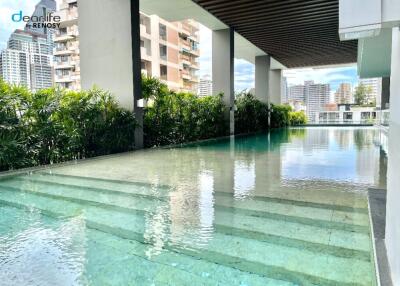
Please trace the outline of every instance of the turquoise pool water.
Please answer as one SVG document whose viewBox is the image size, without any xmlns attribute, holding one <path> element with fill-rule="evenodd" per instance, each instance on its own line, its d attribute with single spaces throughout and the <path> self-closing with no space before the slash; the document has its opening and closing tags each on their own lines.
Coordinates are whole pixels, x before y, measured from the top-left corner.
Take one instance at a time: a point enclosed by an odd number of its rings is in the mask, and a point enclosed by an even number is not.
<svg viewBox="0 0 400 286">
<path fill-rule="evenodd" d="M 366 192 L 369 187 L 384 187 L 385 160 L 379 147 L 373 143 L 378 133 L 372 128 L 300 128 L 273 132 L 269 134 L 229 139 L 176 148 L 148 150 L 84 161 L 77 164 L 60 166 L 0 179 L 0 285 L 279 285 L 375 285 L 375 279 Z"/>
</svg>

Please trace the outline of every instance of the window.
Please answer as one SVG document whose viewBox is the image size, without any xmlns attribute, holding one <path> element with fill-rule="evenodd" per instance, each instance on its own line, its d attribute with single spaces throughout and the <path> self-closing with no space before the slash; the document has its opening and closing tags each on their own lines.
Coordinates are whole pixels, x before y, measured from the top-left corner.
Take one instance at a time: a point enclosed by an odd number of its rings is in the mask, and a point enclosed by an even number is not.
<svg viewBox="0 0 400 286">
<path fill-rule="evenodd" d="M 161 24 L 159 24 L 159 33 L 160 39 L 161 39 L 166 41 L 167 39 L 167 29 L 165 25 Z"/>
<path fill-rule="evenodd" d="M 167 80 L 167 66 L 165 65 L 160 65 L 160 78 L 164 80 Z"/>
<path fill-rule="evenodd" d="M 160 52 L 160 58 L 164 60 L 167 60 L 167 46 L 163 45 L 160 44 L 160 48 L 159 46 Z"/>
</svg>

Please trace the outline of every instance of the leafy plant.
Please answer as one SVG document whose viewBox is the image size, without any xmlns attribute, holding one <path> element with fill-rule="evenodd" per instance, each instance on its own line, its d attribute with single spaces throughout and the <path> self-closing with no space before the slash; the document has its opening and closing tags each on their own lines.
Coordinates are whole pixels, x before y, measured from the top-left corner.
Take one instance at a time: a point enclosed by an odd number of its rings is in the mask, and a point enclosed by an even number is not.
<svg viewBox="0 0 400 286">
<path fill-rule="evenodd" d="M 210 138 L 225 135 L 227 130 L 224 115 L 225 107 L 222 100 L 222 94 L 214 96 L 198 97 L 193 94 L 181 92 L 177 93 L 170 90 L 156 78 L 146 77 L 142 81 L 143 95 L 151 104 L 145 108 L 144 119 L 145 145 L 146 147 L 174 144 Z"/>
<path fill-rule="evenodd" d="M 305 125 L 307 122 L 307 118 L 306 114 L 302 111 L 292 111 L 289 113 L 290 119 L 290 125 L 292 126 L 301 125 Z"/>
<path fill-rule="evenodd" d="M 235 102 L 236 106 L 235 117 L 235 132 L 239 134 L 242 133 L 247 133 L 261 131 L 268 129 L 268 105 L 256 99 L 252 94 L 243 92 L 237 95 Z"/>
<path fill-rule="evenodd" d="M 271 104 L 270 123 L 272 128 L 276 128 L 285 127 L 290 125 L 290 113 L 292 110 L 291 106 L 287 105 L 277 105 Z"/>
</svg>

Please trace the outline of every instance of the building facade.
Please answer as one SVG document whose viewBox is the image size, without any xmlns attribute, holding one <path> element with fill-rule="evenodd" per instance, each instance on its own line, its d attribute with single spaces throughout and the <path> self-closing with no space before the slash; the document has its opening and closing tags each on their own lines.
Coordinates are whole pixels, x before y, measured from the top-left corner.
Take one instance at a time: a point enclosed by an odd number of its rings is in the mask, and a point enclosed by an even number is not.
<svg viewBox="0 0 400 286">
<path fill-rule="evenodd" d="M 141 53 L 141 61 L 142 73 L 146 76 L 153 76 L 159 78 L 171 89 L 178 91 L 185 91 L 197 93 L 199 80 L 197 74 L 199 67 L 197 60 L 199 56 L 198 42 L 199 38 L 198 34 L 199 28 L 198 23 L 188 20 L 177 22 L 169 22 L 164 20 L 156 15 L 146 15 L 141 12 L 140 17 Z M 62 87 L 77 90 L 81 89 L 80 66 L 79 39 L 78 16 L 78 0 L 63 0 L 57 13 L 61 18 L 61 24 L 55 36 L 55 47 L 54 51 L 55 59 L 55 83 Z"/>
<path fill-rule="evenodd" d="M 29 89 L 35 91 L 39 89 L 51 87 L 53 85 L 52 78 L 52 58 L 51 45 L 48 41 L 45 35 L 34 33 L 29 31 L 17 30 L 12 33 L 7 44 L 7 48 L 0 53 L 0 76 L 7 82 L 13 84 L 26 86 Z"/>
<path fill-rule="evenodd" d="M 145 75 L 152 76 L 159 78 L 173 90 L 197 93 L 199 81 L 198 74 L 199 66 L 198 62 L 199 52 L 198 46 L 199 40 L 199 27 L 198 23 L 191 20 L 187 20 L 178 22 L 169 22 L 155 15 L 146 15 L 141 12 L 140 20 L 142 71 Z"/>
<path fill-rule="evenodd" d="M 80 75 L 80 65 L 79 42 L 78 19 L 78 12 L 77 1 L 63 0 L 60 4 L 59 10 L 56 15 L 60 16 L 61 20 L 60 24 L 60 28 L 56 31 L 54 39 L 55 46 L 53 51 L 54 57 L 54 82 L 59 86 L 73 90 L 81 90 Z"/>
<path fill-rule="evenodd" d="M 306 101 L 307 115 L 310 122 L 314 121 L 316 112 L 323 110 L 324 106 L 329 103 L 330 95 L 330 84 L 316 84 L 312 81 L 305 82 L 304 91 Z"/>
<path fill-rule="evenodd" d="M 359 79 L 359 84 L 361 84 L 369 88 L 370 88 L 371 92 L 366 96 L 368 96 L 367 101 L 371 103 L 377 103 L 377 101 L 379 101 L 382 91 L 382 79 L 380 78 L 362 78 L 364 79 Z"/>
<path fill-rule="evenodd" d="M 335 93 L 335 103 L 340 104 L 348 104 L 353 103 L 352 88 L 352 87 L 351 83 L 341 83 Z"/>
<path fill-rule="evenodd" d="M 207 76 L 200 78 L 200 79 L 198 91 L 198 95 L 201 96 L 203 96 L 212 95 L 213 91 L 212 90 L 212 81 L 210 77 L 211 76 Z"/>
</svg>

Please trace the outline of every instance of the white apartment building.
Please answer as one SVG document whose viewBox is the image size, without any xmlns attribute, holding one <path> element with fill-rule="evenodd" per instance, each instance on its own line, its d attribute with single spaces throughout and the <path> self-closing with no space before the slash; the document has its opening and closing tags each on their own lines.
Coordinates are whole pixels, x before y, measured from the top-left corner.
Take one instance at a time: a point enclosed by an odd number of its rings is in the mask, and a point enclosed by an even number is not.
<svg viewBox="0 0 400 286">
<path fill-rule="evenodd" d="M 44 88 L 48 88 L 53 85 L 52 78 L 52 63 L 51 46 L 45 35 L 35 33 L 28 31 L 16 30 L 10 37 L 6 49 L 1 52 L 0 57 L 0 76 L 7 82 L 18 85 L 22 85 L 34 91 Z"/>
<path fill-rule="evenodd" d="M 324 106 L 329 103 L 330 93 L 330 84 L 316 84 L 312 81 L 305 82 L 304 91 L 305 95 L 306 103 L 307 114 L 309 121 L 314 121 L 316 112 L 323 110 Z"/>
<path fill-rule="evenodd" d="M 198 91 L 198 95 L 200 96 L 203 96 L 212 95 L 213 91 L 212 90 L 212 81 L 210 76 L 205 76 L 201 78 L 200 79 Z"/>
<path fill-rule="evenodd" d="M 80 63 L 79 42 L 78 19 L 78 12 L 77 1 L 69 0 L 63 0 L 60 4 L 59 11 L 55 14 L 61 17 L 60 27 L 56 32 L 54 40 L 55 44 L 54 51 L 54 82 L 59 86 L 73 90 L 81 90 L 80 75 Z"/>
<path fill-rule="evenodd" d="M 368 94 L 368 102 L 377 102 L 380 98 L 382 91 L 382 79 L 380 78 L 362 78 L 364 79 L 359 79 L 359 84 L 363 84 L 365 86 L 370 87 L 372 93 Z"/>
</svg>

